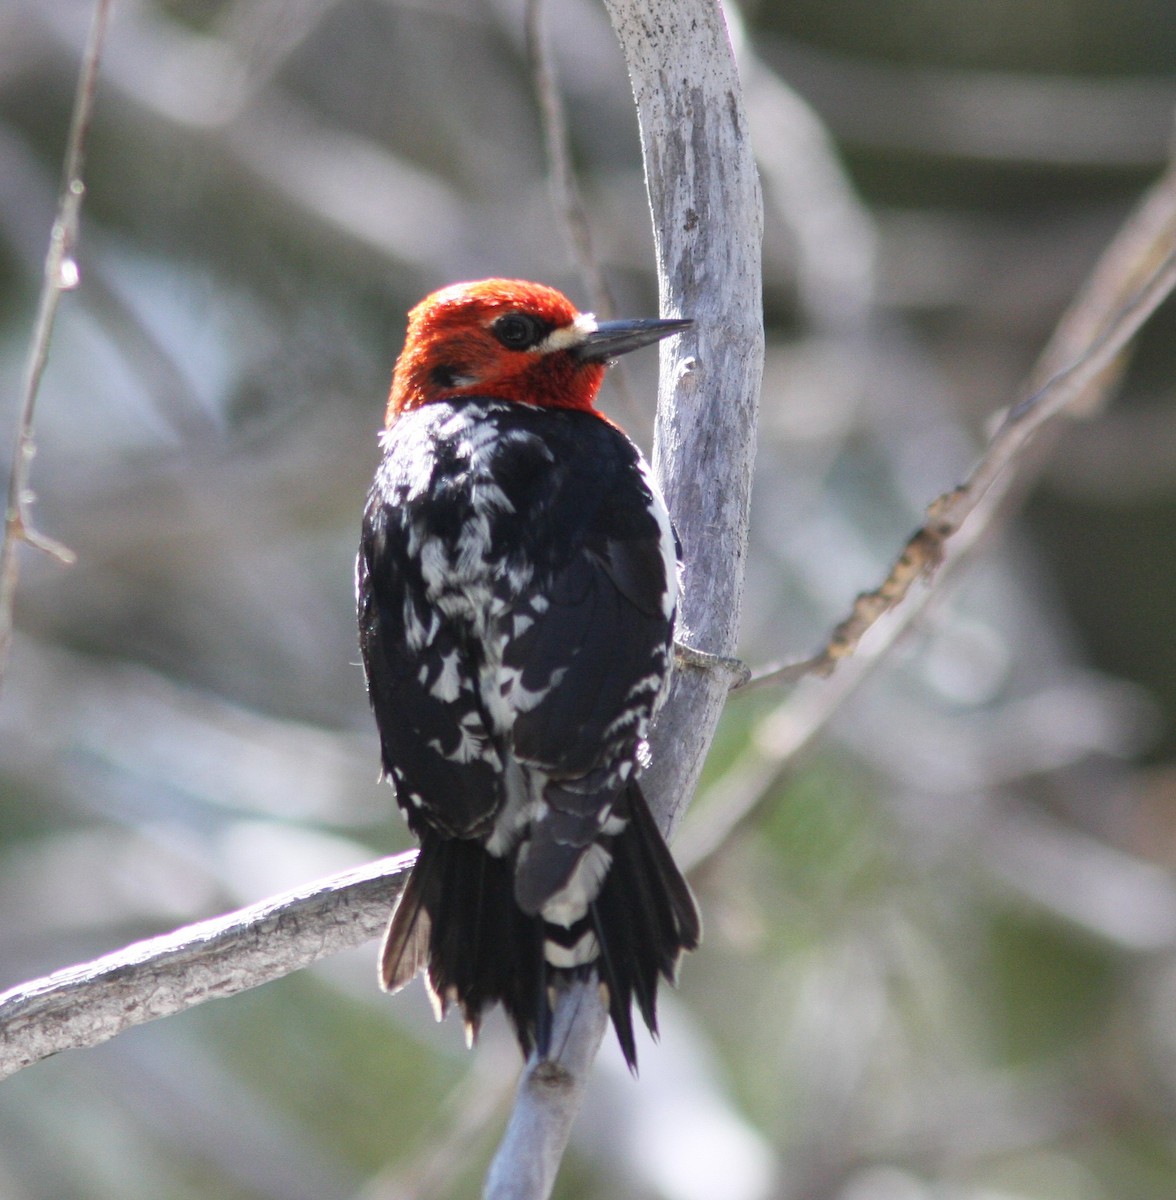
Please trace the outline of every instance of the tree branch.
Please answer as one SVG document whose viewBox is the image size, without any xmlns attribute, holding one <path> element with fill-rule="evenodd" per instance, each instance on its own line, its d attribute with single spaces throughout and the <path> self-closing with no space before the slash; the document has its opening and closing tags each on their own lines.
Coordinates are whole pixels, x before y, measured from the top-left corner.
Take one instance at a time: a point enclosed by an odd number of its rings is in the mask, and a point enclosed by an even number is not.
<svg viewBox="0 0 1176 1200">
<path fill-rule="evenodd" d="M 664 347 L 656 458 L 689 561 L 683 623 L 702 648 L 728 654 L 734 648 L 740 601 L 763 338 L 759 307 L 761 214 L 758 187 L 739 99 L 739 85 L 720 11 L 706 0 L 692 0 L 649 28 L 640 3 L 615 3 L 612 17 L 630 65 L 640 111 L 650 196 L 655 222 L 663 312 L 692 314 L 698 326 L 676 346 Z M 0 1078 L 62 1049 L 96 1045 L 131 1026 L 258 985 L 379 934 L 413 856 L 405 855 L 358 869 L 224 917 L 182 929 L 18 987 L 0 997 Z M 492 1195 L 547 1195 L 607 1019 L 594 985 L 569 990 L 555 1013 L 555 1061 L 528 1066 L 504 1147 L 491 1174 Z M 663 828 L 669 833 L 692 792 L 728 690 L 728 672 L 695 665 L 682 670 L 653 739 L 660 765 L 647 776 L 647 794 Z M 526 1159 L 539 1166 L 532 1182 L 517 1190 L 516 1168 Z M 696 479 L 724 479 L 720 496 L 702 495 Z M 673 92 L 662 92 L 661 79 L 681 80 Z M 56 243 L 63 254 L 73 234 Z"/>
<path fill-rule="evenodd" d="M 927 522 L 915 533 L 882 586 L 859 597 L 850 616 L 835 630 L 828 645 L 811 659 L 757 672 L 746 688 L 799 683 L 788 699 L 762 719 L 735 767 L 721 778 L 697 807 L 675 850 L 687 870 L 701 865 L 723 846 L 736 828 L 751 820 L 784 779 L 796 754 L 826 726 L 896 642 L 1011 507 L 1004 502 L 1013 483 L 1024 483 L 1029 473 L 1029 450 L 1046 424 L 1060 415 L 1084 416 L 1103 407 L 1118 376 L 1118 365 L 1132 337 L 1176 285 L 1176 170 L 1174 166 L 1157 182 L 1123 224 L 1060 321 L 1021 390 L 1024 399 L 1010 407 L 968 480 L 930 505 Z"/>
<path fill-rule="evenodd" d="M 930 504 L 924 524 L 912 535 L 881 586 L 857 597 L 850 615 L 835 628 L 826 646 L 813 658 L 759 671 L 748 687 L 793 683 L 808 674 L 826 676 L 857 650 L 864 636 L 882 617 L 904 603 L 913 588 L 949 561 L 957 562 L 988 528 L 1028 449 L 1044 426 L 1059 414 L 1085 415 L 1101 406 L 1118 376 L 1117 365 L 1134 336 L 1176 286 L 1176 171 L 1174 167 L 1152 188 L 1102 256 L 1074 303 L 1070 306 L 1026 382 L 1022 395 L 1008 410 L 978 462 L 965 481 Z M 967 521 L 967 537 L 957 538 Z M 908 625 L 912 610 L 900 624 Z"/>
<path fill-rule="evenodd" d="M 727 655 L 734 649 L 745 549 L 747 505 L 762 343 L 759 313 L 759 197 L 721 13 L 709 3 L 691 1 L 653 19 L 649 2 L 610 0 L 610 12 L 628 59 L 638 103 L 656 236 L 663 312 L 695 317 L 693 333 L 665 346 L 655 460 L 687 552 L 684 630 L 696 647 Z M 955 566 L 991 524 L 1006 488 L 1025 471 L 1026 451 L 1046 421 L 1105 397 L 1124 347 L 1176 283 L 1176 175 L 1170 174 L 1156 187 L 1109 248 L 968 480 L 933 504 L 927 522 L 884 585 L 859 602 L 851 622 L 823 653 L 798 668 L 809 673 L 854 655 L 832 685 L 808 681 L 808 707 L 773 713 L 772 754 L 741 761 L 743 788 L 723 787 L 747 806 L 725 809 L 718 827 L 680 850 L 691 863 L 705 858 L 762 796 L 789 753 L 814 733 L 920 609 L 931 589 L 909 593 L 941 561 Z M 136 1024 L 259 985 L 380 933 L 412 857 L 403 854 L 54 974 L 0 995 L 0 1078 L 64 1048 L 95 1045 Z M 487 1181 L 487 1196 L 533 1197 L 549 1194 L 607 1020 L 593 984 L 570 989 L 557 1008 L 553 1060 L 526 1066 L 508 1129 Z M 672 832 L 690 795 L 728 690 L 727 672 L 687 664 L 655 732 L 646 789 L 663 829 Z M 858 644 L 880 615 L 902 606 L 859 654 Z"/>
<path fill-rule="evenodd" d="M 37 312 L 24 373 L 21 408 L 9 480 L 3 538 L 0 544 L 0 678 L 1 682 L 12 640 L 15 597 L 19 576 L 18 545 L 23 542 L 48 553 L 68 564 L 75 560 L 70 549 L 34 530 L 30 518 L 29 478 L 35 449 L 34 418 L 40 383 L 46 365 L 55 318 L 61 295 L 77 286 L 78 272 L 73 258 L 84 191 L 82 177 L 86 141 L 94 103 L 100 56 L 113 0 L 96 0 L 80 71 L 67 143 L 61 190 L 45 262 Z"/>
<path fill-rule="evenodd" d="M 0 994 L 0 1079 L 63 1049 L 95 1046 L 134 1025 L 173 1014 L 212 998 L 236 994 L 303 968 L 325 956 L 359 945 L 382 932 L 416 852 L 406 852 L 312 883 L 241 910 L 132 945 L 92 962 L 73 966 Z"/>
<path fill-rule="evenodd" d="M 699 649 L 726 656 L 734 653 L 741 604 L 763 343 L 760 263 L 762 207 L 735 62 L 721 8 L 711 0 L 681 0 L 672 7 L 646 0 L 605 0 L 626 59 L 637 105 L 655 240 L 662 314 L 693 316 L 695 329 L 663 345 L 654 462 L 683 545 L 686 573 L 680 634 Z M 606 1014 L 593 984 L 564 992 L 555 1015 L 558 1050 L 548 1062 L 528 1062 L 504 1139 L 488 1176 L 485 1195 L 496 1200 L 529 1200 L 548 1196 L 606 1024 Z M 680 672 L 651 739 L 653 763 L 642 782 L 662 831 L 671 834 L 692 794 L 729 690 L 730 672 L 694 666 Z"/>
</svg>

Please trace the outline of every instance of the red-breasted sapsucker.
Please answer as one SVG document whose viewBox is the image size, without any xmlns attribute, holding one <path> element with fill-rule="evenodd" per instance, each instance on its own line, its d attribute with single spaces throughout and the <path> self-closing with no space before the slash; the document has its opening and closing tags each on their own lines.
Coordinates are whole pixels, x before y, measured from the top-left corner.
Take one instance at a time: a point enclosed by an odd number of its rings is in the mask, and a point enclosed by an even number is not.
<svg viewBox="0 0 1176 1200">
<path fill-rule="evenodd" d="M 652 819 L 637 782 L 650 723 L 669 687 L 679 584 L 678 545 L 663 501 L 638 448 L 593 406 L 610 359 L 685 329 L 689 320 L 598 322 L 549 286 L 494 278 L 444 288 L 411 310 L 405 346 L 396 365 L 382 439 L 383 458 L 368 498 L 357 565 L 358 622 L 370 699 L 380 733 L 383 768 L 421 848 L 390 925 L 382 954 L 382 983 L 394 992 L 423 970 L 439 1018 L 451 1002 L 460 1006 L 471 1038 L 487 1005 L 502 1002 L 525 1052 L 549 1053 L 553 991 L 565 980 L 597 972 L 625 1058 L 635 1065 L 631 1001 L 655 1032 L 657 975 L 673 979 L 680 954 L 699 943 L 695 902 Z"/>
</svg>

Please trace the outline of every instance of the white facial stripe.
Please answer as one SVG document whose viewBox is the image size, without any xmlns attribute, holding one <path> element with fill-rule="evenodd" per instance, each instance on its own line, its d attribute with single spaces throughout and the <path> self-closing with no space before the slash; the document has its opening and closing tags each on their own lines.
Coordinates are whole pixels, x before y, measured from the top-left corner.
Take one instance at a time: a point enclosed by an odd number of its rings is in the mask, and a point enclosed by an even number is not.
<svg viewBox="0 0 1176 1200">
<path fill-rule="evenodd" d="M 570 324 L 555 329 L 541 342 L 534 347 L 535 352 L 545 354 L 561 350 L 566 350 L 582 344 L 588 335 L 596 331 L 599 326 L 595 317 L 592 313 L 580 313 Z"/>
</svg>

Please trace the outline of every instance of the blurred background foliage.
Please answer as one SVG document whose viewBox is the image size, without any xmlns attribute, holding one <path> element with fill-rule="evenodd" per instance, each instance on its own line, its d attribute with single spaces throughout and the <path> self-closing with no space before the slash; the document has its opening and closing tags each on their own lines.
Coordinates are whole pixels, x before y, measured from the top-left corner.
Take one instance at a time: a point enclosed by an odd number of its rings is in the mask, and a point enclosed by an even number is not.
<svg viewBox="0 0 1176 1200">
<path fill-rule="evenodd" d="M 78 291 L 65 300 L 39 407 L 36 520 L 79 554 L 73 569 L 25 553 L 15 648 L 0 700 L 0 988 L 406 845 L 389 793 L 376 787 L 376 748 L 352 631 L 351 561 L 388 379 L 408 307 L 434 286 L 493 273 L 544 279 L 588 305 L 548 190 L 520 0 L 121 0 L 110 32 L 89 156 Z M 822 725 L 819 686 L 733 699 L 681 843 L 706 915 L 707 939 L 664 1004 L 662 1045 L 645 1047 L 636 1085 L 607 1045 L 556 1195 L 667 1200 L 1160 1200 L 1176 1194 L 1176 413 L 1176 339 L 1170 305 L 1146 330 L 1109 412 L 1056 433 L 1025 508 L 871 678 Z M 813 651 L 859 590 L 875 586 L 929 500 L 959 479 L 1096 256 L 1166 159 L 1176 91 L 1176 8 L 1162 0 L 761 0 L 742 11 L 748 102 L 765 180 L 768 353 L 743 653 L 752 664 Z M 504 1120 L 519 1062 L 499 1022 L 467 1054 L 454 1022 L 435 1027 L 419 989 L 391 1000 L 376 991 L 373 949 L 32 1067 L 0 1088 L 0 1198 L 290 1200 L 473 1196 Z M 83 0 L 0 0 L 0 437 L 9 445 L 89 4 Z M 651 243 L 629 87 L 603 10 L 588 0 L 562 0 L 545 14 L 596 250 L 621 314 L 654 313 Z M 628 361 L 608 408 L 649 446 L 655 363 Z M 754 816 L 719 836 L 726 804 L 758 799 Z"/>
</svg>

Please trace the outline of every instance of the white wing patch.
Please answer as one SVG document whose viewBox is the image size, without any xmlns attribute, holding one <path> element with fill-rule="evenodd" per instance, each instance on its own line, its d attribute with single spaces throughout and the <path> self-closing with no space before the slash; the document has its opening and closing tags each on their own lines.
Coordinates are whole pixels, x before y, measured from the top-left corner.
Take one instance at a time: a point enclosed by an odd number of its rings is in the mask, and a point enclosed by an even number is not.
<svg viewBox="0 0 1176 1200">
<path fill-rule="evenodd" d="M 498 673 L 498 695 L 495 699 L 492 694 L 486 698 L 511 724 L 515 715 L 532 711 L 547 697 L 551 690 L 558 687 L 566 674 L 568 668 L 562 667 L 555 670 L 541 689 L 532 691 L 522 684 L 523 668 L 501 667 Z"/>
<path fill-rule="evenodd" d="M 457 763 L 466 763 L 477 760 L 485 761 L 494 770 L 501 770 L 501 761 L 497 751 L 489 739 L 484 725 L 479 714 L 475 712 L 468 712 L 461 717 L 458 727 L 459 738 L 456 747 L 447 750 L 440 739 L 433 739 L 425 744 L 441 757 Z"/>
<path fill-rule="evenodd" d="M 440 627 L 440 619 L 435 611 L 429 610 L 427 624 L 420 618 L 415 600 L 410 594 L 406 593 L 403 604 L 403 615 L 406 645 L 411 651 L 418 652 L 432 643 Z"/>
<path fill-rule="evenodd" d="M 506 800 L 496 818 L 491 835 L 486 844 L 487 852 L 499 858 L 514 849 L 530 824 L 548 811 L 541 794 L 546 778 L 525 768 L 508 752 L 504 773 Z M 525 844 L 520 853 L 525 854 L 527 848 Z"/>
<path fill-rule="evenodd" d="M 429 689 L 431 695 L 441 702 L 450 702 L 456 699 L 461 689 L 461 678 L 459 657 L 456 651 L 452 651 L 442 659 L 440 673 Z"/>
</svg>

